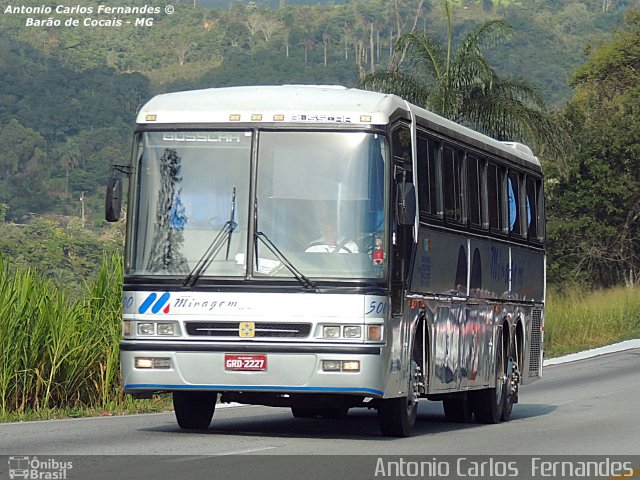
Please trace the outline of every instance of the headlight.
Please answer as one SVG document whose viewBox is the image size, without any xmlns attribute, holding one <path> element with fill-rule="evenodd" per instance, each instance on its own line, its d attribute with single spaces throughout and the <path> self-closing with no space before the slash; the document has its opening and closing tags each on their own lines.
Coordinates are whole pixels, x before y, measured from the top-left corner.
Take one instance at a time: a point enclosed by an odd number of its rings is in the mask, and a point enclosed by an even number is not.
<svg viewBox="0 0 640 480">
<path fill-rule="evenodd" d="M 345 326 L 343 330 L 343 334 L 345 338 L 360 338 L 361 336 L 361 326 Z"/>
<path fill-rule="evenodd" d="M 360 360 L 322 360 L 322 370 L 325 372 L 360 372 Z"/>
<path fill-rule="evenodd" d="M 138 323 L 137 327 L 137 331 L 138 335 L 154 335 L 155 331 L 154 324 L 152 323 Z"/>
<path fill-rule="evenodd" d="M 322 370 L 325 371 L 340 371 L 341 369 L 341 361 L 337 360 L 323 360 L 322 363 Z"/>
<path fill-rule="evenodd" d="M 342 360 L 341 365 L 343 371 L 360 372 L 360 361 L 358 360 L 354 360 L 352 361 L 343 361 Z"/>
<path fill-rule="evenodd" d="M 323 337 L 326 338 L 330 338 L 335 339 L 340 338 L 340 326 L 327 326 L 323 327 Z"/>
<path fill-rule="evenodd" d="M 175 324 L 173 323 L 158 323 L 157 326 L 157 334 L 160 335 L 168 335 L 170 336 L 175 335 Z"/>
<path fill-rule="evenodd" d="M 171 365 L 170 358 L 166 357 L 135 357 L 134 364 L 136 369 L 170 369 Z"/>
</svg>

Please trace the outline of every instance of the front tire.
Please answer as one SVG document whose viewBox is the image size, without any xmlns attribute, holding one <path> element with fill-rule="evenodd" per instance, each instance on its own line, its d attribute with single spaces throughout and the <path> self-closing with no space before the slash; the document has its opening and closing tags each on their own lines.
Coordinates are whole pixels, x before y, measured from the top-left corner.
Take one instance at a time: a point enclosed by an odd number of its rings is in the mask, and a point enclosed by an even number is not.
<svg viewBox="0 0 640 480">
<path fill-rule="evenodd" d="M 201 430 L 206 430 L 209 426 L 216 406 L 217 396 L 217 392 L 199 391 L 174 391 L 172 395 L 175 415 L 178 424 L 182 429 Z"/>
<path fill-rule="evenodd" d="M 418 389 L 419 385 L 420 370 L 416 362 L 412 360 L 411 365 L 411 378 L 409 395 L 407 396 L 380 400 L 378 408 L 378 418 L 381 431 L 384 436 L 391 437 L 406 437 L 410 436 L 417 417 L 417 412 L 419 393 Z"/>
</svg>

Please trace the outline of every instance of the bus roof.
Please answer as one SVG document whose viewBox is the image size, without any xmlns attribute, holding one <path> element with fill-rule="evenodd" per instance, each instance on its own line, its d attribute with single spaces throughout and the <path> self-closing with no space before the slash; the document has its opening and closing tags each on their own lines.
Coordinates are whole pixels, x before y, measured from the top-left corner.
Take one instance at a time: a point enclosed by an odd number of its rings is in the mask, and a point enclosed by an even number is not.
<svg viewBox="0 0 640 480">
<path fill-rule="evenodd" d="M 314 85 L 285 85 L 281 86 L 250 86 L 215 88 L 162 94 L 154 97 L 142 107 L 136 120 L 140 127 L 167 124 L 187 124 L 191 126 L 201 124 L 298 124 L 350 125 L 355 126 L 386 125 L 400 113 L 415 115 L 419 124 L 450 138 L 472 145 L 539 171 L 540 163 L 527 146 L 513 142 L 500 142 L 407 102 L 394 95 L 336 86 Z"/>
</svg>

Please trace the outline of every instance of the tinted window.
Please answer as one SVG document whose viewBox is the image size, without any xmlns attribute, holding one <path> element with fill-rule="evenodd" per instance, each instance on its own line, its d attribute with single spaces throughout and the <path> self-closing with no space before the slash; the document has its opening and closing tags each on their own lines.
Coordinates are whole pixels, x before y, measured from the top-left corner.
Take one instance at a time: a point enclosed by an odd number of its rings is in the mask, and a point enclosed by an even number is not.
<svg viewBox="0 0 640 480">
<path fill-rule="evenodd" d="M 542 239 L 542 234 L 543 230 L 542 225 L 542 192 L 540 179 L 529 176 L 528 175 L 526 183 L 527 224 L 529 239 L 538 240 Z"/>
<path fill-rule="evenodd" d="M 442 168 L 443 182 L 443 195 L 445 219 L 456 222 L 463 222 L 462 191 L 462 156 L 460 152 L 446 145 L 443 150 Z"/>
<path fill-rule="evenodd" d="M 469 197 L 469 218 L 471 225 L 478 226 L 484 226 L 482 211 L 483 185 L 483 165 L 484 161 L 473 156 L 467 156 L 467 173 Z"/>
<path fill-rule="evenodd" d="M 505 231 L 504 212 L 505 195 L 504 190 L 504 177 L 505 175 L 504 168 L 493 164 L 488 164 L 487 169 L 487 187 L 488 203 L 489 225 L 492 230 Z"/>
<path fill-rule="evenodd" d="M 509 224 L 509 229 L 512 234 L 517 235 L 523 235 L 521 216 L 521 180 L 520 182 L 521 175 L 512 171 L 509 173 L 507 185 L 508 189 L 508 202 Z"/>
<path fill-rule="evenodd" d="M 420 212 L 434 215 L 438 215 L 438 206 L 437 169 L 440 144 L 419 134 L 417 141 L 417 150 L 418 160 L 417 164 L 418 172 L 419 194 L 419 206 Z"/>
<path fill-rule="evenodd" d="M 392 134 L 392 149 L 394 158 L 401 161 L 401 163 L 410 171 L 412 162 L 411 141 L 411 136 L 409 128 L 405 127 L 401 127 L 394 130 Z"/>
</svg>

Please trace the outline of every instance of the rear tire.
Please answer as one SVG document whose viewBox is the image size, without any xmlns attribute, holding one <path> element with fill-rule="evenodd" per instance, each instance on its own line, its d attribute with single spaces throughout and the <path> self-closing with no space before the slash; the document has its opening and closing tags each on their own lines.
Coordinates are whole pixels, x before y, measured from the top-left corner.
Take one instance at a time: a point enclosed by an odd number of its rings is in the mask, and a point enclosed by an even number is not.
<svg viewBox="0 0 640 480">
<path fill-rule="evenodd" d="M 488 424 L 496 424 L 501 421 L 504 411 L 507 393 L 506 374 L 506 346 L 501 338 L 500 345 L 496 352 L 496 384 L 495 388 L 485 389 L 474 392 L 473 399 L 473 408 L 477 422 Z"/>
<path fill-rule="evenodd" d="M 510 353 L 506 360 L 505 400 L 502 415 L 502 420 L 507 421 L 510 417 L 514 404 L 517 403 L 518 397 L 519 369 L 518 370 L 517 355 L 515 345 L 512 345 L 509 349 Z"/>
<path fill-rule="evenodd" d="M 217 396 L 217 392 L 201 391 L 174 391 L 172 395 L 175 415 L 178 424 L 182 429 L 201 430 L 206 430 L 209 426 L 216 406 Z"/>
</svg>

